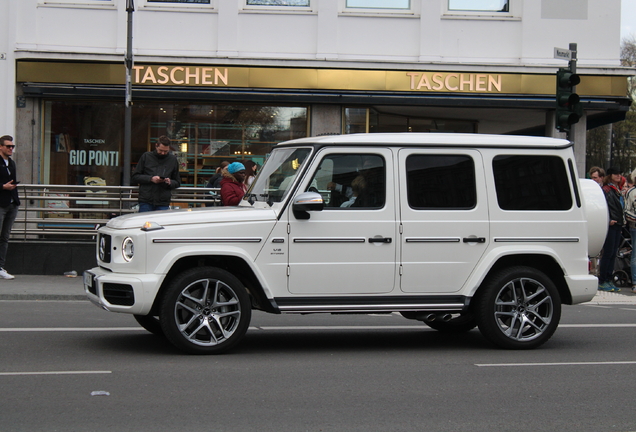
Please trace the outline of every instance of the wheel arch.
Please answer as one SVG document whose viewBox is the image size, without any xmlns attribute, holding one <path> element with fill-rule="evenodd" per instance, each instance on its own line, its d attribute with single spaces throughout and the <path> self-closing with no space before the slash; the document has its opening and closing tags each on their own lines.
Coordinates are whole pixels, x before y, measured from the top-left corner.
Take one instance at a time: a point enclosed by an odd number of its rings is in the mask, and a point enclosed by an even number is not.
<svg viewBox="0 0 636 432">
<path fill-rule="evenodd" d="M 162 299 L 168 286 L 175 277 L 182 272 L 191 268 L 212 266 L 225 270 L 233 274 L 243 285 L 247 290 L 251 300 L 252 308 L 272 313 L 280 313 L 273 302 L 269 300 L 265 292 L 264 287 L 252 268 L 243 258 L 229 255 L 194 255 L 179 258 L 172 266 L 166 275 L 156 296 L 153 303 L 150 314 L 154 315 L 158 314 Z"/>
<path fill-rule="evenodd" d="M 477 296 L 485 283 L 491 275 L 505 268 L 516 266 L 522 266 L 531 267 L 545 274 L 555 285 L 558 291 L 560 298 L 562 304 L 572 304 L 572 297 L 569 288 L 565 279 L 565 275 L 561 267 L 555 259 L 551 256 L 543 254 L 513 254 L 500 257 L 491 267 L 479 285 L 473 297 Z"/>
</svg>

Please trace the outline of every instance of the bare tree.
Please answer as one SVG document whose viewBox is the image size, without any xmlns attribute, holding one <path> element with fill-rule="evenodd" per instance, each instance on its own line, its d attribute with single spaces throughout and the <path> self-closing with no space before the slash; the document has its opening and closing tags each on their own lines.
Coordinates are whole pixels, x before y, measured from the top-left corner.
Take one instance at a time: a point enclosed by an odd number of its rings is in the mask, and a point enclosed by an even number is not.
<svg viewBox="0 0 636 432">
<path fill-rule="evenodd" d="M 587 132 L 586 147 L 587 147 L 586 164 L 588 168 L 595 165 L 607 168 L 610 164 L 625 173 L 629 173 L 636 168 L 636 104 L 633 100 L 636 100 L 636 37 L 632 36 L 622 39 L 621 48 L 621 66 L 634 68 L 634 76 L 628 78 L 627 95 L 631 97 L 632 103 L 624 121 L 617 122 L 612 124 L 598 127 Z"/>
</svg>

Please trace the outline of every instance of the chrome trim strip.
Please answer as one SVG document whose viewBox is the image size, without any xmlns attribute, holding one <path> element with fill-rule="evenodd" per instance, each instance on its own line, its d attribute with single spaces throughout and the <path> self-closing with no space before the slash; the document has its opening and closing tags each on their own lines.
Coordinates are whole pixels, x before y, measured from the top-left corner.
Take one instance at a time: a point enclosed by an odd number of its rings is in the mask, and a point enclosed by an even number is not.
<svg viewBox="0 0 636 432">
<path fill-rule="evenodd" d="M 366 238 L 294 238 L 293 241 L 295 243 L 366 243 Z"/>
<path fill-rule="evenodd" d="M 197 244 L 206 243 L 259 243 L 263 240 L 260 238 L 185 238 L 181 239 L 177 238 L 162 238 L 158 239 L 153 239 L 153 243 L 182 243 L 186 244 L 191 243 Z"/>
<path fill-rule="evenodd" d="M 397 304 L 375 305 L 293 305 L 287 306 L 283 305 L 279 305 L 280 312 L 366 312 L 389 311 L 411 310 L 426 311 L 462 311 L 465 305 L 462 303 L 449 303 L 447 304 Z"/>
<path fill-rule="evenodd" d="M 455 242 L 459 243 L 461 241 L 460 238 L 440 238 L 428 237 L 426 238 L 406 238 L 406 243 L 446 243 L 451 242 L 455 243 Z"/>
<path fill-rule="evenodd" d="M 581 240 L 578 238 L 543 238 L 537 237 L 535 238 L 495 238 L 494 241 L 497 242 L 573 242 L 575 243 Z"/>
</svg>

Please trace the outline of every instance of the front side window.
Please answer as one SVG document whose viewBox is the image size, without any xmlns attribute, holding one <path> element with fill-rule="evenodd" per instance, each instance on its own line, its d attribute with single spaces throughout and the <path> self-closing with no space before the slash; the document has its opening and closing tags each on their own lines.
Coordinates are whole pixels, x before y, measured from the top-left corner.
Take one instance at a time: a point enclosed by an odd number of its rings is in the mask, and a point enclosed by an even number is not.
<svg viewBox="0 0 636 432">
<path fill-rule="evenodd" d="M 448 0 L 448 11 L 481 12 L 509 12 L 509 0 Z"/>
<path fill-rule="evenodd" d="M 407 193 L 408 203 L 411 208 L 418 210 L 467 210 L 476 207 L 476 193 L 475 170 L 473 159 L 465 155 L 446 155 L 436 154 L 434 155 L 412 155 L 407 158 L 406 163 Z"/>
<path fill-rule="evenodd" d="M 304 165 L 311 150 L 307 148 L 281 148 L 273 151 L 263 166 L 257 178 L 248 192 L 245 197 L 252 202 L 261 201 L 272 205 L 283 201 L 293 186 L 298 176 L 303 170 Z"/>
<path fill-rule="evenodd" d="M 323 158 L 307 190 L 321 193 L 325 202 L 325 209 L 378 209 L 384 207 L 386 192 L 386 174 L 384 158 L 378 155 L 370 154 L 330 154 Z"/>
<path fill-rule="evenodd" d="M 493 158 L 493 169 L 497 198 L 500 208 L 504 210 L 569 210 L 573 203 L 564 161 L 556 156 L 503 155 Z"/>
</svg>

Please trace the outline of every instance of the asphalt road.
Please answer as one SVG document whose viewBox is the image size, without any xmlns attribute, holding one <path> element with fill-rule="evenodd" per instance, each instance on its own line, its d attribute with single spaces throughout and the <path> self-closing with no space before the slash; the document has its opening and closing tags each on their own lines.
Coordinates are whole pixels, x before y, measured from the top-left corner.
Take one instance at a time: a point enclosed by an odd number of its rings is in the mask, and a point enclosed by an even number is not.
<svg viewBox="0 0 636 432">
<path fill-rule="evenodd" d="M 347 315 L 276 316 L 256 313 L 243 343 L 231 353 L 217 356 L 193 356 L 180 353 L 163 340 L 140 329 L 131 316 L 105 312 L 86 302 L 34 301 L 0 301 L 0 431 L 13 431 L 472 431 L 636 431 L 636 305 L 564 306 L 562 324 L 552 339 L 537 351 L 507 351 L 491 347 L 476 330 L 452 338 L 395 315 L 373 316 Z"/>
</svg>

